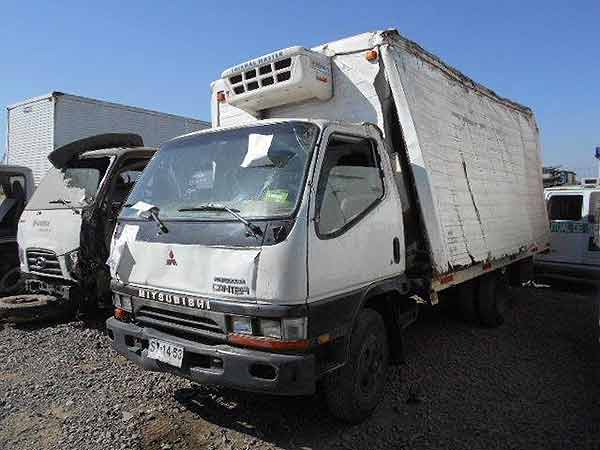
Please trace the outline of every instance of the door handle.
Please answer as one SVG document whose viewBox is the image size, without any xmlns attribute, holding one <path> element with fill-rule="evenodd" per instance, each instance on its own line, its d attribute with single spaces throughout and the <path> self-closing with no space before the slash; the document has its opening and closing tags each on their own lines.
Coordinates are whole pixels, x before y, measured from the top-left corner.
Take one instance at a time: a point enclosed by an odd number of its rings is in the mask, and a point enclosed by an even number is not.
<svg viewBox="0 0 600 450">
<path fill-rule="evenodd" d="M 398 237 L 394 237 L 393 242 L 393 257 L 395 265 L 400 263 L 400 242 Z"/>
</svg>

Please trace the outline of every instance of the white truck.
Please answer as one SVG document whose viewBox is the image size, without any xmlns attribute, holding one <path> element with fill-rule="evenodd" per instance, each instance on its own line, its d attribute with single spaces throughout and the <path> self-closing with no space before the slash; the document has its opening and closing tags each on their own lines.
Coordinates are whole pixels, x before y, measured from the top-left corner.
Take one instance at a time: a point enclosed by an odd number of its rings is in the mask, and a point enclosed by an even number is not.
<svg viewBox="0 0 600 450">
<path fill-rule="evenodd" d="M 206 122 L 190 118 L 119 104 L 54 91 L 45 95 L 28 99 L 7 107 L 7 126 L 5 159 L 7 164 L 25 166 L 32 169 L 36 186 L 51 166 L 47 156 L 54 150 L 76 140 L 104 133 L 132 133 L 140 135 L 147 146 L 155 147 L 175 136 L 209 127 Z"/>
<path fill-rule="evenodd" d="M 538 276 L 565 280 L 576 279 L 597 282 L 600 278 L 600 186 L 599 179 L 583 179 L 580 185 L 549 188 L 545 189 L 545 194 L 550 222 L 551 240 L 550 250 L 535 257 L 535 271 Z"/>
<path fill-rule="evenodd" d="M 212 129 L 183 136 L 165 143 L 142 174 L 119 217 L 112 242 L 110 260 L 115 316 L 106 322 L 115 350 L 149 370 L 172 372 L 203 383 L 284 395 L 311 394 L 321 385 L 332 414 L 354 423 L 367 417 L 380 401 L 388 364 L 402 359 L 402 330 L 416 318 L 418 300 L 436 305 L 446 290 L 460 290 L 463 310 L 490 327 L 501 324 L 505 305 L 504 285 L 519 278 L 531 264 L 532 256 L 548 246 L 548 223 L 543 194 L 538 130 L 531 110 L 495 95 L 393 30 L 363 34 L 310 49 L 290 47 L 227 69 L 212 86 Z"/>
</svg>

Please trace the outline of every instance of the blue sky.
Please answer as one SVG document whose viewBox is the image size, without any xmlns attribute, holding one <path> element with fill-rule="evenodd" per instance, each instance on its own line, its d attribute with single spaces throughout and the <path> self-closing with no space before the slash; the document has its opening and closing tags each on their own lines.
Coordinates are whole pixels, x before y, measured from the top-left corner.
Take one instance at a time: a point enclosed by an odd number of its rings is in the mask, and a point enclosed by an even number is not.
<svg viewBox="0 0 600 450">
<path fill-rule="evenodd" d="M 0 34 L 0 105 L 5 105 L 55 90 L 209 120 L 209 84 L 227 67 L 277 49 L 294 45 L 312 46 L 365 31 L 393 27 L 471 77 L 507 97 L 529 106 L 535 111 L 541 131 L 545 162 L 578 169 L 582 175 L 594 173 L 593 148 L 600 143 L 600 0 L 559 1 L 469 1 L 455 2 L 347 1 L 209 2 L 190 1 L 166 2 L 117 1 L 87 2 L 45 2 L 4 0 L 2 4 Z M 0 117 L 0 139 L 5 143 L 6 115 L 4 111 Z"/>
</svg>

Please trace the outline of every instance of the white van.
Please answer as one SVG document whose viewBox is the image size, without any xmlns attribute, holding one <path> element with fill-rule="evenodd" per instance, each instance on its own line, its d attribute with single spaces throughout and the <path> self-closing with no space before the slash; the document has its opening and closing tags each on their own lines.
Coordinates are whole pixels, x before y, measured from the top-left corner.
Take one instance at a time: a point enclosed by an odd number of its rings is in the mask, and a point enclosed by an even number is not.
<svg viewBox="0 0 600 450">
<path fill-rule="evenodd" d="M 600 185 L 594 182 L 581 185 L 550 188 L 545 190 L 545 194 L 550 222 L 551 240 L 551 247 L 547 253 L 536 257 L 535 264 L 537 273 L 543 276 L 550 276 L 554 278 L 572 278 L 587 279 L 591 281 L 600 279 L 600 246 L 598 240 L 598 231 L 600 215 Z"/>
</svg>

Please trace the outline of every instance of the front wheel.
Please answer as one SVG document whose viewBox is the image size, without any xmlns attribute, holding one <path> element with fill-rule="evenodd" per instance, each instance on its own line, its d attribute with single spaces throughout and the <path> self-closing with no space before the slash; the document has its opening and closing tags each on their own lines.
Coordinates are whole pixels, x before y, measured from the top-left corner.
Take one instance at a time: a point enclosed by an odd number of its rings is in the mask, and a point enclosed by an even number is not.
<svg viewBox="0 0 600 450">
<path fill-rule="evenodd" d="M 331 414 L 341 420 L 351 423 L 359 423 L 371 415 L 381 400 L 385 384 L 389 360 L 389 350 L 385 324 L 380 314 L 373 309 L 365 309 L 360 313 L 353 332 L 350 338 L 350 346 L 348 360 L 344 367 L 328 375 L 324 381 L 324 392 L 326 401 Z"/>
</svg>

